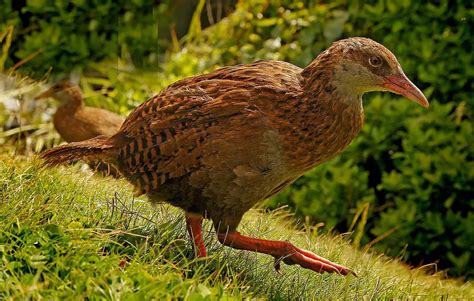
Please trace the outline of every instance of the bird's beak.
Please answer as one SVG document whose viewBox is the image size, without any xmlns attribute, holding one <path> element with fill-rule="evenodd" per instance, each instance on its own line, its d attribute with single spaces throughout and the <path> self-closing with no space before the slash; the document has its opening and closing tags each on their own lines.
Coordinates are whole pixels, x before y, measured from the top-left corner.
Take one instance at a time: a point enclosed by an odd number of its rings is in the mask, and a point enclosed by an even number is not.
<svg viewBox="0 0 474 301">
<path fill-rule="evenodd" d="M 34 100 L 37 100 L 47 98 L 52 96 L 53 92 L 53 90 L 51 89 L 49 89 L 35 97 Z"/>
<path fill-rule="evenodd" d="M 385 77 L 385 82 L 381 85 L 394 93 L 402 95 L 411 100 L 416 102 L 425 108 L 429 107 L 429 103 L 424 95 L 406 76 L 401 70 L 399 74 L 398 74 Z"/>
</svg>

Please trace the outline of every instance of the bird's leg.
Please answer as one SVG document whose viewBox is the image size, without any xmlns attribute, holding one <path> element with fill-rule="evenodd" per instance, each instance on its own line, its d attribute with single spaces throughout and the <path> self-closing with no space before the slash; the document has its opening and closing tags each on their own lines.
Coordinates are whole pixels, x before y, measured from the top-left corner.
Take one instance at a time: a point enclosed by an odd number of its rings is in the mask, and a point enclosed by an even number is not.
<svg viewBox="0 0 474 301">
<path fill-rule="evenodd" d="M 202 232 L 202 222 L 203 218 L 201 216 L 188 213 L 186 213 L 186 221 L 188 232 L 190 236 L 193 241 L 194 248 L 196 257 L 206 257 L 206 249 L 204 243 Z"/>
<path fill-rule="evenodd" d="M 278 271 L 280 261 L 283 261 L 288 264 L 297 264 L 304 268 L 306 268 L 320 273 L 327 272 L 335 272 L 344 275 L 351 273 L 356 276 L 355 273 L 346 267 L 336 264 L 311 252 L 297 247 L 290 243 L 285 241 L 277 241 L 252 238 L 244 236 L 235 231 L 227 233 L 226 232 L 218 233 L 218 239 L 223 244 L 238 249 L 253 251 L 270 255 L 275 256 L 275 267 Z"/>
</svg>

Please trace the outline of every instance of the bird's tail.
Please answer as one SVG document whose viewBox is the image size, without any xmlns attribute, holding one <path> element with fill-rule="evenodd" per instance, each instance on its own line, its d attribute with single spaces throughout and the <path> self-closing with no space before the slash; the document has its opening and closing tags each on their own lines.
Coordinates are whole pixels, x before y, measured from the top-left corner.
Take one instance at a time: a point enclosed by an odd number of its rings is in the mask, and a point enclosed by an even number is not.
<svg viewBox="0 0 474 301">
<path fill-rule="evenodd" d="M 50 149 L 42 153 L 40 157 L 45 160 L 45 165 L 53 166 L 68 162 L 79 160 L 86 161 L 98 160 L 99 161 L 107 161 L 111 150 L 113 150 L 114 146 L 109 136 L 102 135 L 80 142 L 73 142 Z"/>
</svg>

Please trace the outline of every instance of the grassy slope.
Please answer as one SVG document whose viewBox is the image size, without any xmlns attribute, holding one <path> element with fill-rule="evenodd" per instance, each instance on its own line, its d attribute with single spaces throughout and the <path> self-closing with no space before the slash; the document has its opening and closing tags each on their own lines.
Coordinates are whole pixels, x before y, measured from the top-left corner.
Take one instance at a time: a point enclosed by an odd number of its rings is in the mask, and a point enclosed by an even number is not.
<svg viewBox="0 0 474 301">
<path fill-rule="evenodd" d="M 263 213 L 253 210 L 246 215 L 240 229 L 243 233 L 264 238 L 289 240 L 302 247 L 355 269 L 359 277 L 344 277 L 332 274 L 318 274 L 292 266 L 282 265 L 282 275 L 274 271 L 271 257 L 250 252 L 236 251 L 222 247 L 215 241 L 210 225 L 206 223 L 206 239 L 211 256 L 208 260 L 193 260 L 180 212 L 163 204 L 153 209 L 143 198 L 133 199 L 130 186 L 126 182 L 92 176 L 76 167 L 65 167 L 46 170 L 39 167 L 38 163 L 30 159 L 8 155 L 0 155 L 0 273 L 0 299 L 33 297 L 51 299 L 70 297 L 81 298 L 88 296 L 96 298 L 138 300 L 145 298 L 173 299 L 178 297 L 193 300 L 226 298 L 231 299 L 257 298 L 292 299 L 299 297 L 323 299 L 352 299 L 426 297 L 430 299 L 443 297 L 467 299 L 474 296 L 474 286 L 450 280 L 442 280 L 440 275 L 429 276 L 419 269 L 410 269 L 400 262 L 353 249 L 342 237 L 319 236 L 311 231 L 297 232 L 283 212 Z"/>
</svg>

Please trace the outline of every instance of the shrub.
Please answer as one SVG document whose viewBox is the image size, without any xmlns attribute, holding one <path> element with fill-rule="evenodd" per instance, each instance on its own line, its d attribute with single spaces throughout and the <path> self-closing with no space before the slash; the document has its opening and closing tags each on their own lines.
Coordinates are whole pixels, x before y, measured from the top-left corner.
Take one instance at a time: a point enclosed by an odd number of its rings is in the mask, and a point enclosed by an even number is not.
<svg viewBox="0 0 474 301">
<path fill-rule="evenodd" d="M 55 74 L 81 70 L 92 62 L 96 62 L 107 58 L 128 57 L 137 65 L 143 67 L 150 66 L 157 67 L 157 62 L 159 50 L 155 20 L 156 16 L 153 15 L 154 1 L 150 0 L 122 1 L 87 1 L 77 0 L 73 1 L 51 0 L 19 1 L 7 0 L 2 5 L 0 31 L 6 25 L 15 25 L 15 32 L 9 65 L 22 60 L 29 60 L 22 68 L 22 72 L 28 72 L 37 77 L 41 77 L 52 67 Z"/>
<path fill-rule="evenodd" d="M 472 28 L 474 28 L 474 5 L 461 0 L 426 3 L 422 1 L 405 0 L 401 1 L 383 1 L 373 0 L 362 3 L 354 1 L 347 8 L 351 17 L 345 25 L 345 35 L 358 35 L 369 36 L 381 42 L 395 53 L 404 67 L 405 72 L 411 75 L 420 86 L 431 94 L 431 100 L 435 99 L 442 103 L 467 101 L 468 97 L 473 98 L 474 84 L 474 71 L 470 68 L 474 63 L 472 36 Z"/>
</svg>

